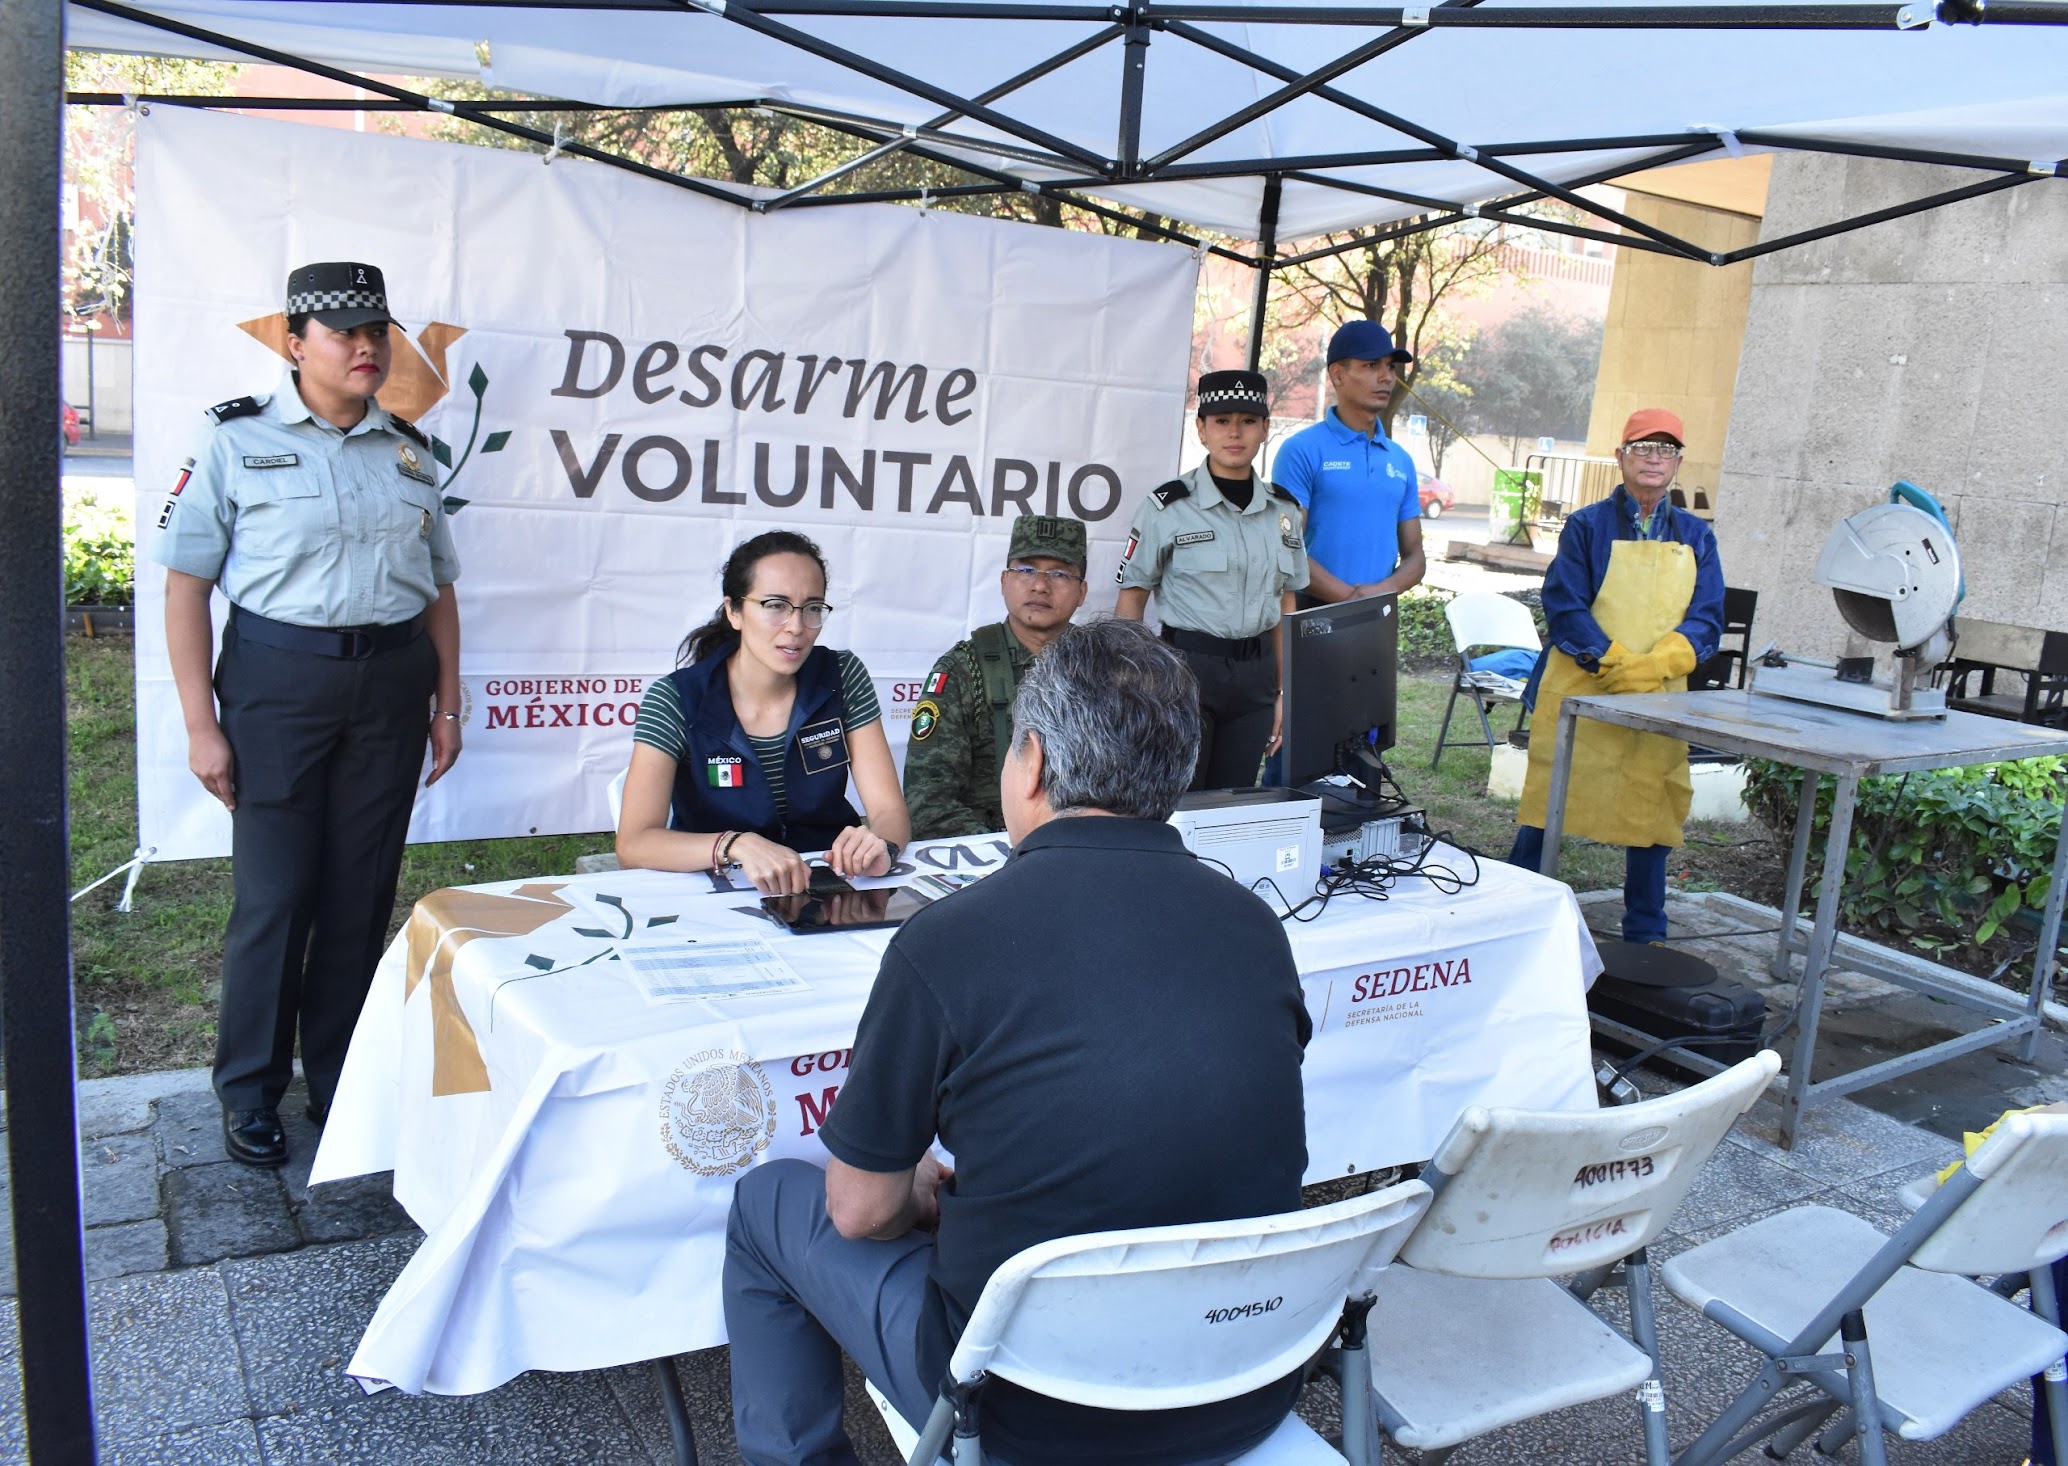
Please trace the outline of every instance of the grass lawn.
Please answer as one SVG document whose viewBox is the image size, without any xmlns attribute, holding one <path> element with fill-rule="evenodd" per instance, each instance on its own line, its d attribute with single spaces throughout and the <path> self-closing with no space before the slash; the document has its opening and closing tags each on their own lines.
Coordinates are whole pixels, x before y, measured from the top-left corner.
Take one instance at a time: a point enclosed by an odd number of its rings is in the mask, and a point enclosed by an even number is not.
<svg viewBox="0 0 2068 1466">
<path fill-rule="evenodd" d="M 118 913 L 119 878 L 71 907 L 80 1071 L 85 1078 L 207 1064 L 212 1054 L 221 936 L 231 903 L 230 863 L 225 859 L 150 865 L 140 880 L 132 913 Z M 78 889 L 130 858 L 136 847 L 136 773 L 132 642 L 126 638 L 67 638 L 72 889 Z M 1427 768 L 1449 688 L 1443 673 L 1403 674 L 1399 686 L 1400 741 L 1390 764 L 1408 798 L 1428 809 L 1433 826 L 1456 842 L 1499 859 L 1512 841 L 1514 805 L 1485 796 L 1488 754 L 1468 747 L 1447 750 L 1438 771 Z M 442 887 L 571 871 L 577 856 L 610 848 L 610 836 L 598 834 L 411 845 L 405 856 L 392 932 L 420 896 Z M 1671 875 L 1677 884 L 1761 894 L 1747 885 L 1779 864 L 1783 853 L 1760 826 L 1696 826 Z M 1563 873 L 1578 890 L 1621 886 L 1621 851 L 1567 841 Z"/>
</svg>

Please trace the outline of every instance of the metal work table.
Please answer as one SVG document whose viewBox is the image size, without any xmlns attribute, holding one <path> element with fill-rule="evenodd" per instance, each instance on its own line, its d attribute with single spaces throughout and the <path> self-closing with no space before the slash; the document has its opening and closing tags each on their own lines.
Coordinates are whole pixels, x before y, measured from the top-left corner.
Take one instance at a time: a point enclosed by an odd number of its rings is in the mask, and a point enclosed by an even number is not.
<svg viewBox="0 0 2068 1466">
<path fill-rule="evenodd" d="M 1793 952 L 1805 954 L 1782 1126 L 1782 1144 L 1791 1149 L 1811 1105 L 1986 1047 L 2015 1041 L 2020 1059 L 2032 1058 L 2053 971 L 2068 877 L 2068 819 L 2055 849 L 2031 992 L 2024 1000 L 1985 980 L 1936 964 L 1858 959 L 1847 965 L 1997 1020 L 1990 1026 L 1819 1083 L 1810 1079 L 1827 969 L 1831 961 L 1859 781 L 1865 777 L 2068 753 L 2068 733 L 1956 711 L 1941 719 L 1898 722 L 1742 691 L 1566 697 L 1561 705 L 1546 815 L 1542 872 L 1555 877 L 1562 837 L 1576 721 L 1579 717 L 1670 737 L 1739 756 L 1771 759 L 1805 771 L 1783 902 L 1781 935 L 1770 970 L 1785 979 Z M 1807 937 L 1796 914 L 1800 903 L 1819 780 L 1826 773 L 1837 780 L 1824 868 L 1838 876 L 1825 880 Z M 1697 1067 L 1723 1067 L 1690 1053 Z"/>
</svg>

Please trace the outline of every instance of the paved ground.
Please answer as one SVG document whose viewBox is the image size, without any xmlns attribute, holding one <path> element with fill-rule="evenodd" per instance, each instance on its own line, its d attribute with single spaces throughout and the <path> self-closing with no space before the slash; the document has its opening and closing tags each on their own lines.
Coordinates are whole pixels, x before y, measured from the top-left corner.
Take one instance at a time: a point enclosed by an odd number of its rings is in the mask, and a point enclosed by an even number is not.
<svg viewBox="0 0 2068 1466">
<path fill-rule="evenodd" d="M 655 1381 L 645 1365 L 568 1375 L 531 1374 L 479 1398 L 367 1396 L 341 1371 L 375 1306 L 420 1240 L 377 1177 L 313 1189 L 305 1181 L 315 1138 L 292 1095 L 286 1119 L 297 1160 L 277 1175 L 225 1161 L 214 1103 L 200 1071 L 90 1082 L 81 1095 L 87 1238 L 97 1397 L 106 1461 L 117 1463 L 366 1463 L 371 1466 L 495 1463 L 664 1463 L 672 1457 Z M 1777 1148 L 1774 1105 L 1762 1102 L 1722 1147 L 1657 1252 L 1667 1255 L 1784 1206 L 1815 1199 L 1892 1227 L 1901 1185 L 1958 1157 L 1955 1141 L 1877 1109 L 1842 1101 L 1816 1110 L 1806 1143 L 1791 1153 Z M 2036 1066 L 1985 1054 L 1929 1073 L 1928 1083 L 1865 1097 L 1953 1134 L 2012 1105 L 2068 1097 L 2068 1050 L 2051 1034 Z M 1627 1403 L 1612 1400 L 1470 1442 L 1455 1459 L 1462 1465 L 1588 1466 L 1638 1460 L 1641 1447 Z M 1661 1317 L 1675 1442 L 1684 1443 L 1750 1372 L 1747 1353 L 1675 1303 Z M 1778 1012 L 1792 991 L 1762 976 L 1775 914 L 1728 897 L 1672 897 L 1675 936 L 1732 972 L 1760 978 Z M 1941 1015 L 1868 978 L 1840 979 L 1827 1014 L 1835 1058 L 1912 1043 Z M 1984 1407 L 1942 1442 L 1892 1445 L 1892 1460 L 1922 1466 L 1978 1466 L 2023 1460 L 2027 1404 L 2020 1390 Z M 677 1359 L 705 1462 L 733 1461 L 723 1349 Z M 0 1317 L 0 1462 L 24 1461 L 10 1246 Z M 871 1465 L 893 1459 L 879 1425 L 856 1409 L 858 1443 Z M 1379 1347 L 1413 1347 L 1411 1320 L 1375 1320 Z M 1326 1430 L 1335 1409 L 1330 1387 L 1316 1387 L 1303 1408 Z M 1613 926 L 1614 897 L 1585 898 L 1597 926 Z"/>
</svg>

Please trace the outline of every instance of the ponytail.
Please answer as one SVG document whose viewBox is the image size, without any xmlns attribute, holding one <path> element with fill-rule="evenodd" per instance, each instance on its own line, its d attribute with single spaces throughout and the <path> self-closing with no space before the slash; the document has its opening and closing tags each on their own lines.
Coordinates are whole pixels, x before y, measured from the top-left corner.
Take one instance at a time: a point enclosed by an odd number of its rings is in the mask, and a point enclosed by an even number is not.
<svg viewBox="0 0 2068 1466">
<path fill-rule="evenodd" d="M 687 635 L 677 649 L 676 666 L 680 668 L 716 655 L 728 654 L 738 640 L 738 633 L 731 625 L 727 615 L 727 601 L 721 601 L 713 617 Z"/>
</svg>

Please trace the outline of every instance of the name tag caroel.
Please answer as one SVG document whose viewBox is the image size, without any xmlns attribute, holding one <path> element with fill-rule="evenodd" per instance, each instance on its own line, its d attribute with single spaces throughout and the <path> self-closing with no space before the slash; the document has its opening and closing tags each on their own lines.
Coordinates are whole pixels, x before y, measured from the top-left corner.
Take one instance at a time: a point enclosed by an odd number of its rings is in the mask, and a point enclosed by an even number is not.
<svg viewBox="0 0 2068 1466">
<path fill-rule="evenodd" d="M 798 735 L 798 744 L 804 768 L 809 775 L 847 768 L 849 760 L 844 729 L 838 717 L 805 726 Z"/>
<path fill-rule="evenodd" d="M 242 466 L 247 469 L 269 469 L 299 466 L 299 456 L 295 452 L 275 455 L 246 455 L 242 457 Z"/>
</svg>

